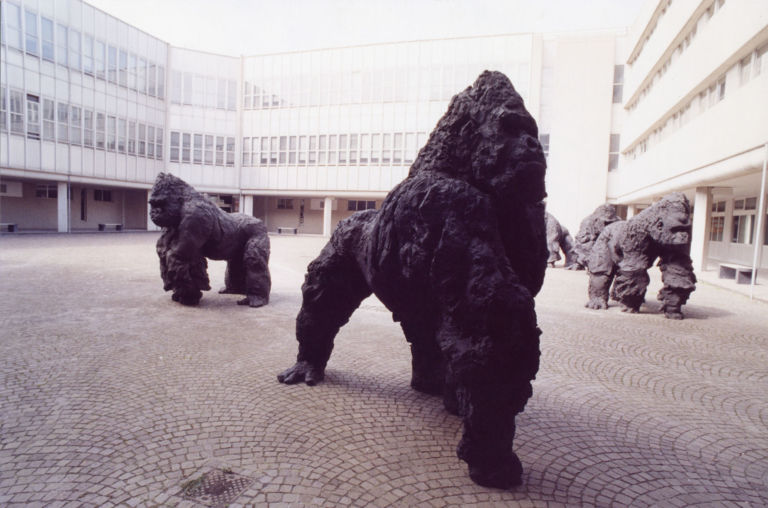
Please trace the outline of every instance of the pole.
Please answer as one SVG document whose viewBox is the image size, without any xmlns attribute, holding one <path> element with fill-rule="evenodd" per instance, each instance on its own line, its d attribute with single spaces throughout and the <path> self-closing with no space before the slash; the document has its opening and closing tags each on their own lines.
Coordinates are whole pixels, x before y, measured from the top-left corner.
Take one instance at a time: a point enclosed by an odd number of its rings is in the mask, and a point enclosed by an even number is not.
<svg viewBox="0 0 768 508">
<path fill-rule="evenodd" d="M 757 230 L 755 237 L 753 260 L 750 290 L 750 300 L 753 300 L 754 288 L 756 283 L 757 271 L 760 261 L 763 239 L 764 239 L 763 228 L 764 230 L 763 222 L 766 212 L 765 207 L 766 185 L 766 175 L 768 168 L 768 141 L 765 145 L 766 151 L 763 164 L 760 190 L 757 222 L 756 226 Z"/>
</svg>

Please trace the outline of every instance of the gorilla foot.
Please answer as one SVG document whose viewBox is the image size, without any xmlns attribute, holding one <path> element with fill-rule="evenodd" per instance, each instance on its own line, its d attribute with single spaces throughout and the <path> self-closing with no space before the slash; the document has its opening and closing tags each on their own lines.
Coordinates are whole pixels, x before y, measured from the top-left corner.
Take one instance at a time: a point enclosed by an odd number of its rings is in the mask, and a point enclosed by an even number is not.
<svg viewBox="0 0 768 508">
<path fill-rule="evenodd" d="M 261 296 L 253 295 L 248 295 L 242 299 L 237 302 L 238 305 L 248 305 L 255 308 L 263 306 L 268 304 L 268 299 Z"/>
<path fill-rule="evenodd" d="M 469 474 L 471 479 L 476 483 L 482 486 L 503 489 L 507 489 L 522 484 L 522 475 L 523 469 L 520 461 L 516 454 L 511 453 L 510 457 L 505 461 L 498 463 L 483 463 L 469 464 Z"/>
<path fill-rule="evenodd" d="M 677 310 L 679 311 L 665 311 L 664 313 L 666 318 L 676 320 L 680 320 L 684 319 L 684 316 L 681 311 Z"/>
<path fill-rule="evenodd" d="M 306 361 L 298 361 L 293 366 L 279 374 L 277 377 L 279 382 L 287 384 L 295 384 L 303 382 L 312 387 L 324 379 L 324 369 L 312 365 Z"/>
<path fill-rule="evenodd" d="M 184 305 L 189 306 L 194 306 L 198 305 L 200 300 L 202 297 L 202 292 L 198 291 L 187 291 L 175 290 L 172 295 L 172 300 Z"/>
<path fill-rule="evenodd" d="M 579 271 L 584 270 L 584 267 L 577 263 L 574 263 L 567 265 L 563 268 L 574 271 Z"/>
<path fill-rule="evenodd" d="M 245 291 L 227 287 L 228 286 L 225 286 L 218 290 L 219 295 L 220 294 L 243 294 L 246 292 Z"/>
<path fill-rule="evenodd" d="M 622 312 L 631 313 L 639 313 L 639 308 L 629 306 L 625 305 L 622 305 L 621 310 Z"/>
<path fill-rule="evenodd" d="M 591 298 L 585 305 L 586 308 L 598 310 L 603 309 L 608 309 L 607 301 L 603 299 L 599 298 Z"/>
</svg>

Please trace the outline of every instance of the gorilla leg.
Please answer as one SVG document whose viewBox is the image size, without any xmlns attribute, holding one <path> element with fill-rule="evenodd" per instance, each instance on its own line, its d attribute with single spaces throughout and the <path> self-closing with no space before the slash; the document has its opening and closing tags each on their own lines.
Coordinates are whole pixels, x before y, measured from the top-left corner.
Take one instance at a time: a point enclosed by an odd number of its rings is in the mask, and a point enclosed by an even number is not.
<svg viewBox="0 0 768 508">
<path fill-rule="evenodd" d="M 604 273 L 589 273 L 589 280 L 588 291 L 589 301 L 586 303 L 585 307 L 592 309 L 607 309 L 608 305 L 609 290 L 613 279 L 613 273 L 606 274 Z"/>
<path fill-rule="evenodd" d="M 612 292 L 612 297 L 622 305 L 622 312 L 638 313 L 640 307 L 645 300 L 645 293 L 650 280 L 646 270 L 640 269 L 629 271 L 619 270 L 616 276 Z"/>
<path fill-rule="evenodd" d="M 269 255 L 269 251 L 268 238 L 261 236 L 257 236 L 250 239 L 246 244 L 243 257 L 244 275 L 244 286 L 246 297 L 237 303 L 243 305 L 247 304 L 253 307 L 259 307 L 265 305 L 269 302 L 269 295 L 271 288 L 271 279 L 268 267 Z"/>
<path fill-rule="evenodd" d="M 681 308 L 687 301 L 690 294 L 695 288 L 696 278 L 690 258 L 686 253 L 671 252 L 662 255 L 659 265 L 662 276 L 663 288 L 659 291 L 657 299 L 662 302 L 662 310 L 668 319 L 684 319 Z"/>
<path fill-rule="evenodd" d="M 245 269 L 243 259 L 239 258 L 236 258 L 227 260 L 227 265 L 225 273 L 225 286 L 219 290 L 219 294 L 245 294 Z"/>
<path fill-rule="evenodd" d="M 412 372 L 411 387 L 415 390 L 434 395 L 442 394 L 445 383 L 445 365 L 442 352 L 435 339 L 435 327 L 418 319 L 406 319 L 402 321 L 401 326 L 407 339 L 410 344 L 412 356 Z"/>
<path fill-rule="evenodd" d="M 310 265 L 302 288 L 303 298 L 302 306 L 296 320 L 296 332 L 299 348 L 297 363 L 277 376 L 279 381 L 288 384 L 304 382 L 312 386 L 324 378 L 324 371 L 333 347 L 333 341 L 341 326 L 345 324 L 363 299 L 372 293 L 355 259 L 337 253 L 332 240 Z"/>
</svg>

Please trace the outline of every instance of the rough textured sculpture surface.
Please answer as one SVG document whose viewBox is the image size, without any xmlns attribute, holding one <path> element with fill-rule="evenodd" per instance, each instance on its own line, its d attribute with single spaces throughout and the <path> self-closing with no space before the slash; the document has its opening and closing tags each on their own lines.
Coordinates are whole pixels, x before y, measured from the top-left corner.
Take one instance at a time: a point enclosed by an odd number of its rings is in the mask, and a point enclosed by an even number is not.
<svg viewBox="0 0 768 508">
<path fill-rule="evenodd" d="M 565 256 L 565 261 L 564 268 L 570 269 L 572 265 L 576 262 L 574 246 L 574 241 L 567 228 L 561 225 L 557 219 L 549 213 L 545 211 L 546 233 L 548 256 L 547 263 L 550 267 L 554 267 L 555 263 L 561 259 L 560 253 L 561 249 Z"/>
<path fill-rule="evenodd" d="M 662 310 L 667 318 L 682 319 L 683 315 L 681 309 L 694 289 L 696 280 L 690 256 L 691 229 L 690 204 L 683 193 L 672 193 L 627 221 L 615 222 L 607 226 L 596 241 L 588 259 L 589 281 L 589 300 L 586 306 L 593 309 L 606 309 L 609 295 L 621 304 L 624 311 L 637 312 L 644 301 L 646 289 L 649 283 L 648 270 L 658 257 L 664 287 L 659 291 L 658 299 L 662 304 Z"/>
<path fill-rule="evenodd" d="M 412 350 L 412 388 L 428 393 L 442 395 L 446 409 L 463 417 L 463 436 L 456 453 L 468 463 L 471 478 L 479 484 L 504 488 L 521 483 L 522 465 L 512 449 L 516 416 L 532 394 L 531 382 L 539 366 L 539 336 L 533 299 L 542 285 L 547 259 L 543 202 L 546 163 L 537 136 L 537 126 L 507 77 L 500 73 L 486 71 L 466 90 L 455 96 L 410 170 L 408 177 L 390 192 L 379 209 L 360 212 L 341 222 L 320 254 L 309 266 L 302 290 L 304 299 L 295 324 L 299 350 L 296 364 L 279 375 L 280 382 L 315 384 L 323 379 L 335 336 L 364 298 L 374 292 L 399 321 Z"/>
<path fill-rule="evenodd" d="M 600 234 L 608 225 L 621 220 L 617 214 L 614 206 L 609 204 L 604 204 L 599 206 L 588 216 L 583 219 L 580 225 L 579 231 L 575 239 L 574 249 L 575 253 L 575 262 L 567 268 L 579 270 L 586 268 L 590 252 Z"/>
<path fill-rule="evenodd" d="M 155 182 L 149 200 L 151 206 L 150 215 L 153 222 L 164 229 L 156 245 L 165 291 L 173 291 L 171 299 L 185 305 L 197 305 L 202 297 L 202 290 L 210 290 L 206 258 L 227 261 L 225 284 L 220 293 L 245 294 L 244 298 L 237 303 L 257 307 L 268 304 L 271 281 L 268 267 L 270 244 L 266 228 L 260 220 L 246 214 L 225 212 L 209 199 L 179 178 L 167 173 L 160 173 Z"/>
</svg>

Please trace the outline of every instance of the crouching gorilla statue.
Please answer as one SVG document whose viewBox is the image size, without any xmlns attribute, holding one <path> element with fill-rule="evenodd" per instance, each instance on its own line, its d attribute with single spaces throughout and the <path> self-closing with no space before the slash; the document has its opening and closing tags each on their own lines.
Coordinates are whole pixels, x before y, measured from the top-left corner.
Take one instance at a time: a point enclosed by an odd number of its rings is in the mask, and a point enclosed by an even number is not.
<svg viewBox="0 0 768 508">
<path fill-rule="evenodd" d="M 512 449 L 516 414 L 521 412 L 532 393 L 531 383 L 539 367 L 539 336 L 533 298 L 541 288 L 547 260 L 543 201 L 546 163 L 537 136 L 537 127 L 508 78 L 501 73 L 484 71 L 472 86 L 455 96 L 411 168 L 408 177 L 389 193 L 379 210 L 360 211 L 340 223 L 319 256 L 310 263 L 302 288 L 303 300 L 295 327 L 299 348 L 296 364 L 278 375 L 279 382 L 316 384 L 323 379 L 335 336 L 364 298 L 374 292 L 400 323 L 412 351 L 412 388 L 426 393 L 442 395 L 446 409 L 463 417 L 464 430 L 456 454 L 468 463 L 471 479 L 482 485 L 505 488 L 521 483 L 522 465 Z"/>
<path fill-rule="evenodd" d="M 606 309 L 609 296 L 620 303 L 623 311 L 636 313 L 644 301 L 646 289 L 649 283 L 647 271 L 658 257 L 664 287 L 658 292 L 658 299 L 662 304 L 662 310 L 668 319 L 683 319 L 681 308 L 695 288 L 696 279 L 689 254 L 691 237 L 690 204 L 683 193 L 672 193 L 627 221 L 618 221 L 607 226 L 600 235 L 592 248 L 587 265 L 589 273 L 589 300 L 585 306 L 594 309 Z"/>
<path fill-rule="evenodd" d="M 566 268 L 574 270 L 583 270 L 587 265 L 589 255 L 600 234 L 608 225 L 621 220 L 617 214 L 614 206 L 609 204 L 604 204 L 599 206 L 588 216 L 582 220 L 578 234 L 576 235 L 574 247 L 575 255 L 575 262 Z"/>
<path fill-rule="evenodd" d="M 570 234 L 567 228 L 561 225 L 557 219 L 549 213 L 545 212 L 546 235 L 548 254 L 547 264 L 551 267 L 555 267 L 555 263 L 561 259 L 560 250 L 562 250 L 565 256 L 565 261 L 564 268 L 569 269 L 576 262 L 573 238 Z"/>
<path fill-rule="evenodd" d="M 202 290 L 210 290 L 206 257 L 215 260 L 227 260 L 225 286 L 219 293 L 245 294 L 238 304 L 258 307 L 268 304 L 271 281 L 268 267 L 270 244 L 266 228 L 260 220 L 248 215 L 239 213 L 227 213 L 184 181 L 170 174 L 160 173 L 155 182 L 149 200 L 151 208 L 150 217 L 155 224 L 164 229 L 156 247 L 160 261 L 161 275 L 166 291 L 173 290 L 172 299 L 185 305 L 197 305 L 202 297 Z"/>
</svg>

